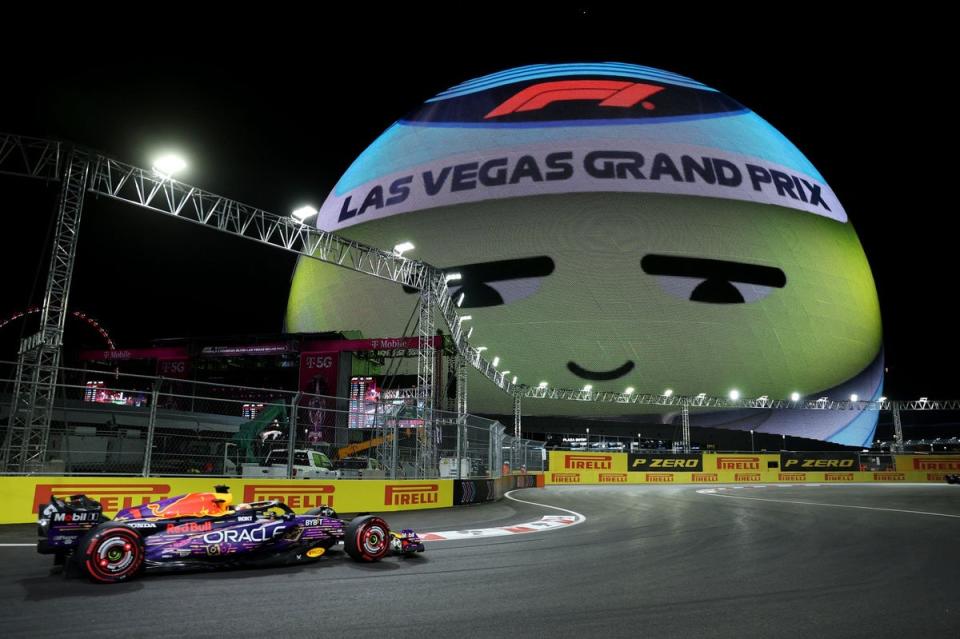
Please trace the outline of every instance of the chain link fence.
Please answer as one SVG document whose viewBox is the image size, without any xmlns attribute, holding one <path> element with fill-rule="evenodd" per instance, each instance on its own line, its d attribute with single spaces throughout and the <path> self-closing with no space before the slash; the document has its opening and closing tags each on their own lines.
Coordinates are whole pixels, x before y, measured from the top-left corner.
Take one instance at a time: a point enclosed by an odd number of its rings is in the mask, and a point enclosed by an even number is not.
<svg viewBox="0 0 960 639">
<path fill-rule="evenodd" d="M 63 475 L 206 476 L 217 477 L 330 479 L 443 478 L 496 478 L 505 474 L 545 470 L 546 458 L 542 443 L 512 439 L 498 422 L 474 416 L 427 409 L 412 396 L 373 401 L 222 384 L 75 369 L 62 369 L 57 386 L 46 453 L 36 472 Z M 0 373 L 0 443 L 10 447 L 9 425 L 16 366 L 2 361 Z"/>
</svg>

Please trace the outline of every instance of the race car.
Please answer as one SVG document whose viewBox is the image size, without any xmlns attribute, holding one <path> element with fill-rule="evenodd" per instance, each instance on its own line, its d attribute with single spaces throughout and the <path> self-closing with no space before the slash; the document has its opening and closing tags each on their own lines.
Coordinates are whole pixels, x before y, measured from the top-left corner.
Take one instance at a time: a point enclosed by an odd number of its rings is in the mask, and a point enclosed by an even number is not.
<svg viewBox="0 0 960 639">
<path fill-rule="evenodd" d="M 114 583 L 129 580 L 144 570 L 180 570 L 240 566 L 271 566 L 316 561 L 341 540 L 347 554 L 358 562 L 376 562 L 391 552 L 405 555 L 424 551 L 424 547 L 418 535 L 411 530 L 392 532 L 382 518 L 370 515 L 359 516 L 347 522 L 339 518 L 331 507 L 320 507 L 299 515 L 278 499 L 232 506 L 232 496 L 226 486 L 216 486 L 213 493 L 190 493 L 124 509 L 112 521 L 103 515 L 100 503 L 81 494 L 63 499 L 53 496 L 48 504 L 41 504 L 38 515 L 38 553 L 53 554 L 55 564 L 71 572 L 77 568 L 95 582 Z"/>
<path fill-rule="evenodd" d="M 945 475 L 945 479 L 948 484 L 960 484 L 960 474 L 949 474 Z"/>
</svg>

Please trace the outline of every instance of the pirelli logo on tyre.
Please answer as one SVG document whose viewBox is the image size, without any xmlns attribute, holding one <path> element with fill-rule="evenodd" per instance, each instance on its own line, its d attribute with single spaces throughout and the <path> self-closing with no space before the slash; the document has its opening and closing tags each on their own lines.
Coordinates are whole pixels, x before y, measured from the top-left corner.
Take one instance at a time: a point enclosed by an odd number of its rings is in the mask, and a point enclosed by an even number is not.
<svg viewBox="0 0 960 639">
<path fill-rule="evenodd" d="M 278 500 L 295 509 L 305 509 L 326 506 L 333 507 L 335 488 L 334 484 L 313 484 L 296 483 L 292 484 L 247 484 L 244 488 L 243 502 Z"/>
<path fill-rule="evenodd" d="M 386 484 L 384 491 L 384 505 L 426 505 L 439 503 L 439 485 L 435 483 L 425 483 L 421 484 Z"/>
<path fill-rule="evenodd" d="M 628 457 L 628 471 L 684 471 L 697 472 L 702 470 L 702 457 L 698 454 L 636 454 L 630 453 Z"/>
<path fill-rule="evenodd" d="M 627 483 L 628 479 L 626 473 L 599 473 L 598 478 L 600 483 Z"/>
<path fill-rule="evenodd" d="M 40 484 L 35 485 L 32 513 L 37 513 L 40 505 L 49 503 L 52 496 L 63 498 L 71 495 L 84 494 L 101 503 L 103 511 L 110 512 L 141 505 L 167 497 L 171 493 L 169 484 L 163 483 L 95 483 L 66 482 L 62 483 Z"/>
<path fill-rule="evenodd" d="M 716 462 L 718 470 L 755 470 L 759 471 L 761 468 L 760 464 L 761 462 L 760 458 L 755 456 L 718 456 Z"/>
<path fill-rule="evenodd" d="M 674 475 L 671 473 L 646 473 L 645 477 L 646 483 L 674 483 Z"/>
<path fill-rule="evenodd" d="M 580 483 L 581 479 L 579 473 L 551 473 L 551 481 L 554 483 L 565 483 L 569 484 L 574 483 Z"/>
<path fill-rule="evenodd" d="M 695 483 L 714 483 L 718 482 L 718 473 L 695 473 L 691 475 L 691 481 Z"/>
<path fill-rule="evenodd" d="M 852 472 L 846 473 L 828 473 L 830 472 L 824 474 L 824 481 L 854 481 L 854 475 Z"/>
<path fill-rule="evenodd" d="M 613 459 L 612 455 L 589 455 L 567 454 L 564 457 L 564 469 L 591 470 L 611 470 Z"/>
<path fill-rule="evenodd" d="M 925 458 L 913 457 L 912 462 L 913 470 L 930 471 L 960 471 L 960 458 L 929 457 Z"/>
<path fill-rule="evenodd" d="M 806 481 L 806 473 L 778 473 L 778 481 L 794 481 L 801 482 Z"/>
<path fill-rule="evenodd" d="M 904 473 L 890 472 L 873 472 L 873 481 L 905 481 L 906 477 Z"/>
<path fill-rule="evenodd" d="M 760 473 L 735 473 L 734 478 L 735 482 L 758 482 L 762 479 Z"/>
</svg>

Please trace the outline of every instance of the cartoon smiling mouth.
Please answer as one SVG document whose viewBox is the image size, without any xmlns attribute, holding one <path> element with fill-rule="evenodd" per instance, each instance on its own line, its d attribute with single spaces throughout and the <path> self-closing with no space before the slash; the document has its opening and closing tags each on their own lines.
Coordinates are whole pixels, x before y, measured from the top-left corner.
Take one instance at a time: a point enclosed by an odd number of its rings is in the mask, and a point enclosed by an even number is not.
<svg viewBox="0 0 960 639">
<path fill-rule="evenodd" d="M 622 365 L 614 369 L 607 371 L 592 371 L 585 369 L 572 361 L 568 362 L 567 367 L 573 374 L 581 378 L 596 381 L 607 381 L 617 379 L 629 373 L 636 366 L 632 360 L 629 360 Z"/>
</svg>

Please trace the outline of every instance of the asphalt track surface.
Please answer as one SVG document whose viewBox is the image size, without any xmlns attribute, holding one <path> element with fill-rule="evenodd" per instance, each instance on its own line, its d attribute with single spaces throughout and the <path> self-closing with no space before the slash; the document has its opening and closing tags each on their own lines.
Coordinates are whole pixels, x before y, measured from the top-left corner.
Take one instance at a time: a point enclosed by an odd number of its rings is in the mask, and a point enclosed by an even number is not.
<svg viewBox="0 0 960 639">
<path fill-rule="evenodd" d="M 264 637 L 512 637 L 516 636 L 695 637 L 960 637 L 960 486 L 924 485 L 769 486 L 705 493 L 697 486 L 581 486 L 514 491 L 513 496 L 573 510 L 587 517 L 583 523 L 548 532 L 432 543 L 421 557 L 392 558 L 371 566 L 354 563 L 339 551 L 315 564 L 285 568 L 146 576 L 128 584 L 105 586 L 49 574 L 50 559 L 24 547 L 0 547 L 0 635 L 39 637 Z M 500 503 L 386 516 L 394 528 L 413 526 L 422 531 L 459 530 L 520 523 L 562 513 L 504 499 Z M 0 543 L 33 542 L 32 526 L 9 526 L 0 531 Z"/>
</svg>

